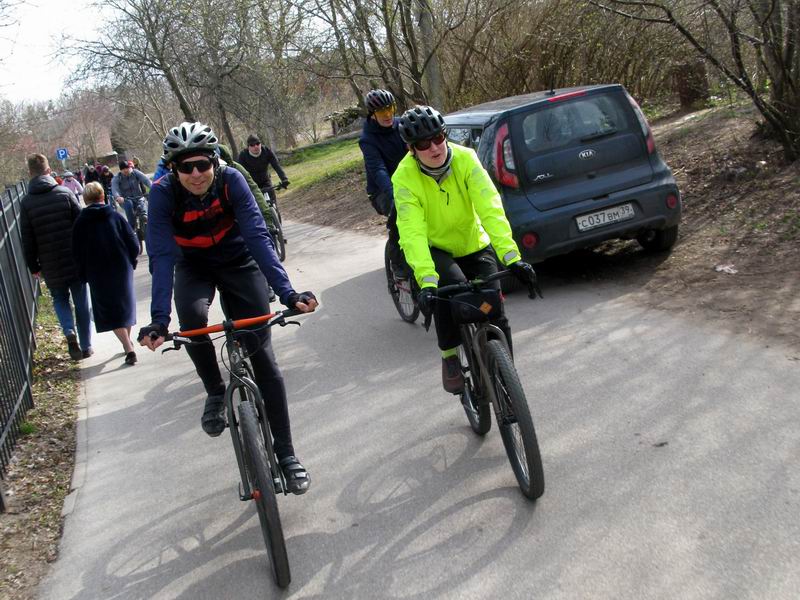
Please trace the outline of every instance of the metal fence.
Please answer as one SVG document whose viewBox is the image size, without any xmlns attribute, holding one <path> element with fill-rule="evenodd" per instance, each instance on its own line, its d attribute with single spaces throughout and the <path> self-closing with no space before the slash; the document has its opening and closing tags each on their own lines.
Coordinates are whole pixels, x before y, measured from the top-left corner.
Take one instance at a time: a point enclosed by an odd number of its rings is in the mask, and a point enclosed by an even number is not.
<svg viewBox="0 0 800 600">
<path fill-rule="evenodd" d="M 0 196 L 2 207 L 0 218 L 0 511 L 4 510 L 4 500 L 2 496 L 2 482 L 26 412 L 33 407 L 32 385 L 32 361 L 35 344 L 34 333 L 34 322 L 36 314 L 36 301 L 39 291 L 38 283 L 30 274 L 24 262 L 20 226 L 20 202 L 26 191 L 26 184 L 20 183 L 6 188 Z"/>
</svg>

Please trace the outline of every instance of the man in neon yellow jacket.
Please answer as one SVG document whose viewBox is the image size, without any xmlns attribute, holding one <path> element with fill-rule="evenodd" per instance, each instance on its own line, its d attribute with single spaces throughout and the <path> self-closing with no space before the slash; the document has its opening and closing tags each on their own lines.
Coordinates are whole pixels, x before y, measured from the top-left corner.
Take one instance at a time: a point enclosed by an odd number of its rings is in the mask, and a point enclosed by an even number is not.
<svg viewBox="0 0 800 600">
<path fill-rule="evenodd" d="M 403 113 L 398 122 L 399 133 L 409 148 L 409 153 L 399 164 L 392 178 L 401 248 L 421 289 L 418 300 L 421 312 L 427 316 L 433 314 L 439 347 L 442 352 L 442 374 L 444 390 L 455 394 L 462 393 L 464 382 L 457 354 L 460 334 L 445 303 L 434 306 L 433 298 L 437 287 L 479 277 L 483 278 L 498 271 L 498 258 L 524 283 L 535 281 L 536 274 L 530 264 L 523 261 L 512 235 L 499 194 L 473 150 L 446 143 L 444 119 L 439 112 L 429 106 L 417 106 Z M 510 331 L 505 314 L 493 322 L 504 331 L 511 345 Z"/>
</svg>

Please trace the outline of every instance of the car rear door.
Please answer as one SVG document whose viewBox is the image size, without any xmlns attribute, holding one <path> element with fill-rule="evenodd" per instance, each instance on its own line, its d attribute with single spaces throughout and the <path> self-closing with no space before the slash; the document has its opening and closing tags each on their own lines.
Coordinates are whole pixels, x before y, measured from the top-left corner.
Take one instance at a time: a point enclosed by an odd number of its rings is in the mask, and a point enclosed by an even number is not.
<svg viewBox="0 0 800 600">
<path fill-rule="evenodd" d="M 645 140 L 622 86 L 554 97 L 537 103 L 528 111 L 515 114 L 511 119 L 511 128 L 515 154 L 521 158 L 521 183 L 530 202 L 539 210 L 544 211 L 592 198 L 597 198 L 649 182 L 654 176 Z"/>
</svg>

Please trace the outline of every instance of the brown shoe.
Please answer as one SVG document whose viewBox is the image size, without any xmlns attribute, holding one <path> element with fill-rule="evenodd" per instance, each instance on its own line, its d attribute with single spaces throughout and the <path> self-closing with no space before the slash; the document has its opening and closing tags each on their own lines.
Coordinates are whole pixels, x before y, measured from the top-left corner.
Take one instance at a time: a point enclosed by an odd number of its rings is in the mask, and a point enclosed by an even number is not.
<svg viewBox="0 0 800 600">
<path fill-rule="evenodd" d="M 76 361 L 83 359 L 82 351 L 79 345 L 77 337 L 75 334 L 70 334 L 66 336 L 68 348 L 68 353 L 71 359 Z"/>
<path fill-rule="evenodd" d="M 461 369 L 459 357 L 455 355 L 442 359 L 442 380 L 445 391 L 452 394 L 460 394 L 464 388 L 464 378 Z"/>
</svg>

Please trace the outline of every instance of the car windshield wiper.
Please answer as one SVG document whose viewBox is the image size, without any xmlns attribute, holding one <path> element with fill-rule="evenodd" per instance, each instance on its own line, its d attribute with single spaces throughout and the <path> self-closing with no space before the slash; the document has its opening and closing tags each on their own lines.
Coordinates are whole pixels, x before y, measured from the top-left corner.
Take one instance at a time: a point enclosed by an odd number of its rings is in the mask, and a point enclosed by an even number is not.
<svg viewBox="0 0 800 600">
<path fill-rule="evenodd" d="M 585 142 L 609 136 L 617 133 L 617 129 L 609 129 L 611 130 L 599 131 L 595 132 L 579 139 L 581 142 Z"/>
</svg>

